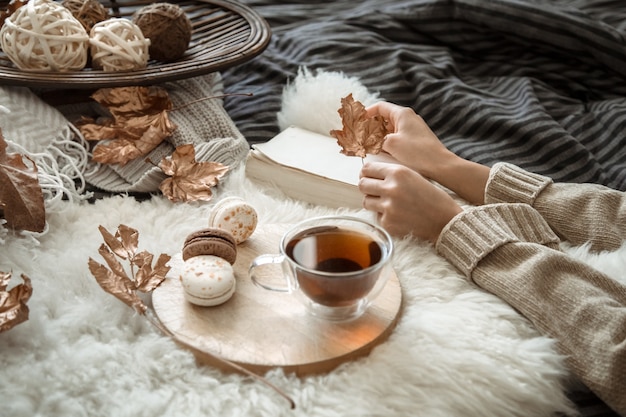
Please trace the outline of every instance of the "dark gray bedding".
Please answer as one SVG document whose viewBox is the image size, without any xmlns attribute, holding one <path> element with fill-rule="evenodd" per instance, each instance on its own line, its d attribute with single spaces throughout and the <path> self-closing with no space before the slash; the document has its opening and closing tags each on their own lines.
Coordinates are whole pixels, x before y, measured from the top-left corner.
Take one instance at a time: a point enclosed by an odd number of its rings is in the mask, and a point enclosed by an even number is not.
<svg viewBox="0 0 626 417">
<path fill-rule="evenodd" d="M 282 89 L 302 65 L 314 70 L 340 71 L 359 78 L 364 85 L 384 99 L 414 108 L 431 126 L 450 149 L 466 158 L 490 165 L 497 161 L 508 161 L 560 181 L 600 183 L 626 191 L 626 3 L 622 0 L 554 0 L 550 1 L 510 0 L 408 0 L 404 1 L 356 0 L 280 2 L 276 0 L 243 0 L 267 19 L 273 31 L 272 41 L 264 53 L 253 60 L 224 72 L 227 92 L 253 92 L 253 97 L 231 97 L 226 100 L 226 109 L 250 142 L 266 141 L 278 132 L 276 114 L 280 109 Z"/>
</svg>

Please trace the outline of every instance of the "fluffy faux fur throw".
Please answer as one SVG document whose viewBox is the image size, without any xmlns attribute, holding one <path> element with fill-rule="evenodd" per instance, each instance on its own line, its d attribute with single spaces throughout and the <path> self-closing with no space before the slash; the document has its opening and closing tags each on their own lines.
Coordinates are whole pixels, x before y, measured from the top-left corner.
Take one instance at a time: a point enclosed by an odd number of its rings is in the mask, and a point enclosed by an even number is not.
<svg viewBox="0 0 626 417">
<path fill-rule="evenodd" d="M 246 179 L 241 165 L 233 169 L 216 189 L 215 200 L 208 203 L 174 204 L 159 196 L 143 202 L 117 195 L 91 203 L 72 201 L 48 215 L 48 229 L 43 235 L 19 235 L 0 230 L 0 271 L 12 271 L 17 283 L 22 272 L 32 278 L 34 291 L 29 303 L 31 319 L 0 335 L 0 417 L 147 416 L 265 416 L 340 417 L 353 416 L 462 416 L 466 417 L 541 416 L 575 412 L 564 393 L 573 383 L 552 339 L 540 335 L 525 319 L 502 301 L 467 282 L 451 265 L 437 255 L 431 245 L 413 240 L 398 241 L 394 265 L 403 288 L 404 302 L 400 321 L 388 340 L 374 349 L 368 356 L 349 362 L 326 374 L 302 377 L 286 374 L 276 368 L 265 376 L 296 402 L 294 411 L 276 392 L 250 377 L 197 365 L 191 352 L 179 346 L 128 307 L 101 289 L 86 266 L 89 258 L 99 259 L 98 248 L 102 241 L 97 225 L 113 231 L 122 223 L 139 230 L 139 247 L 155 254 L 177 254 L 187 233 L 206 226 L 213 203 L 231 194 L 243 197 L 258 210 L 260 223 L 293 222 L 317 215 L 341 211 L 285 199 L 278 190 L 259 187 Z M 321 109 L 337 109 L 342 93 L 361 87 L 357 81 L 338 74 L 312 74 L 304 71 L 285 90 L 286 103 L 280 116 L 284 124 L 297 124 L 311 115 L 310 102 Z M 575 254 L 616 276 L 625 269 L 624 252 L 593 257 L 580 247 Z M 370 214 L 359 209 L 347 213 L 369 218 Z M 320 120 L 318 126 L 333 127 L 336 121 Z M 375 96 L 362 93 L 359 100 L 376 100 Z"/>
</svg>

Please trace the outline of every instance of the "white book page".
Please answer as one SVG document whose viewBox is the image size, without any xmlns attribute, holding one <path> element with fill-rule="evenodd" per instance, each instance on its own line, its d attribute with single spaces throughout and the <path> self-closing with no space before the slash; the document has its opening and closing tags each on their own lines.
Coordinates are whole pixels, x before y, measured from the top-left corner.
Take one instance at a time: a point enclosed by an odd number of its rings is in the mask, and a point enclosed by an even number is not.
<svg viewBox="0 0 626 417">
<path fill-rule="evenodd" d="M 335 138 L 295 127 L 289 127 L 267 142 L 253 145 L 253 148 L 259 151 L 272 160 L 280 164 L 309 172 L 324 177 L 350 184 L 357 185 L 363 162 L 360 157 L 352 156 L 347 156 L 341 153 L 341 148 Z M 381 159 L 393 161 L 390 156 L 376 155 L 368 155 L 367 159 Z"/>
</svg>

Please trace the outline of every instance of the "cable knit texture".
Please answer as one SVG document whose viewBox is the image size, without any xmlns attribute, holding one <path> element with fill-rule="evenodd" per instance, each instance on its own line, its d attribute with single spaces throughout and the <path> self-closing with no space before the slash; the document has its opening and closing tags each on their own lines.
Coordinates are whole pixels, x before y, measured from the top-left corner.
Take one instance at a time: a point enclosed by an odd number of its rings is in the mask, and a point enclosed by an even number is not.
<svg viewBox="0 0 626 417">
<path fill-rule="evenodd" d="M 507 302 L 527 318 L 542 332 L 554 338 L 575 375 L 619 414 L 626 416 L 626 286 L 584 263 L 578 261 L 559 250 L 559 236 L 575 245 L 587 242 L 596 250 L 611 250 L 623 243 L 626 237 L 626 194 L 595 185 L 554 183 L 548 178 L 529 173 L 509 164 L 498 164 L 492 169 L 486 190 L 486 205 L 470 209 L 456 216 L 443 230 L 436 245 L 437 250 L 476 284 Z"/>
<path fill-rule="evenodd" d="M 574 245 L 589 244 L 593 251 L 615 250 L 621 246 L 626 235 L 626 222 L 613 219 L 626 219 L 626 203 L 622 192 L 594 184 L 580 184 L 554 183 L 550 178 L 527 172 L 516 166 L 504 163 L 497 163 L 491 171 L 485 194 L 485 203 L 518 202 L 530 204 L 536 209 L 560 238 Z"/>
<path fill-rule="evenodd" d="M 491 170 L 485 194 L 485 204 L 516 202 L 533 205 L 537 195 L 553 182 L 550 178 L 525 171 L 514 165 L 506 163 L 496 163 Z"/>
<path fill-rule="evenodd" d="M 527 241 L 536 242 L 554 247 L 558 244 L 559 240 L 539 214 L 527 204 L 495 204 L 471 208 L 459 214 L 444 228 L 437 243 L 437 250 L 467 276 L 485 256 L 500 246 L 512 242 Z"/>
<path fill-rule="evenodd" d="M 90 198 L 94 193 L 86 192 L 88 183 L 106 191 L 117 192 L 159 192 L 159 186 L 166 176 L 156 165 L 164 158 L 171 156 L 177 146 L 188 143 L 194 144 L 196 161 L 218 161 L 234 169 L 244 161 L 249 150 L 248 143 L 224 109 L 222 97 L 223 85 L 220 73 L 215 72 L 204 76 L 163 84 L 169 95 L 175 109 L 170 112 L 170 117 L 177 127 L 172 136 L 147 155 L 130 162 L 124 166 L 94 163 L 90 156 L 90 146 L 72 122 L 83 116 L 111 115 L 93 100 L 70 103 L 53 107 L 28 88 L 12 86 L 0 86 L 0 132 L 7 143 L 7 152 L 27 156 L 37 166 L 37 175 L 42 191 L 47 214 L 65 209 L 67 201 L 80 201 Z M 0 218 L 0 232 L 4 229 Z"/>
<path fill-rule="evenodd" d="M 106 191 L 115 192 L 158 192 L 161 181 L 166 178 L 160 168 L 145 162 L 146 158 L 157 164 L 164 158 L 170 156 L 178 145 L 193 143 L 197 161 L 209 161 L 220 162 L 233 168 L 244 160 L 249 150 L 249 145 L 223 107 L 223 100 L 219 97 L 223 92 L 223 85 L 220 73 L 212 73 L 208 75 L 162 84 L 167 91 L 174 108 L 181 108 L 170 112 L 170 118 L 177 127 L 172 136 L 158 146 L 145 157 L 138 158 L 123 166 L 99 164 L 91 162 L 85 175 L 88 182 Z"/>
</svg>

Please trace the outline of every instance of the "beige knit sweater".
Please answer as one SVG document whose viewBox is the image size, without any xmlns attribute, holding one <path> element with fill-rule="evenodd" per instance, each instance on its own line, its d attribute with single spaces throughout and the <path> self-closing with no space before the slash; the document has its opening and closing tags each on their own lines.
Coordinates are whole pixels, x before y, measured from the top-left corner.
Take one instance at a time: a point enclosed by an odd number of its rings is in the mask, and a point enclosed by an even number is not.
<svg viewBox="0 0 626 417">
<path fill-rule="evenodd" d="M 589 243 L 594 251 L 615 250 L 626 241 L 626 194 L 597 185 L 553 183 L 549 178 L 527 172 L 513 165 L 501 163 L 492 167 L 485 195 L 485 205 L 472 208 L 456 216 L 443 230 L 437 243 L 437 250 L 477 285 L 503 299 L 531 321 L 539 330 L 556 339 L 560 350 L 567 357 L 568 363 L 576 376 L 618 413 L 626 417 L 626 287 L 598 271 L 558 250 L 560 239 L 575 245 Z"/>
</svg>

